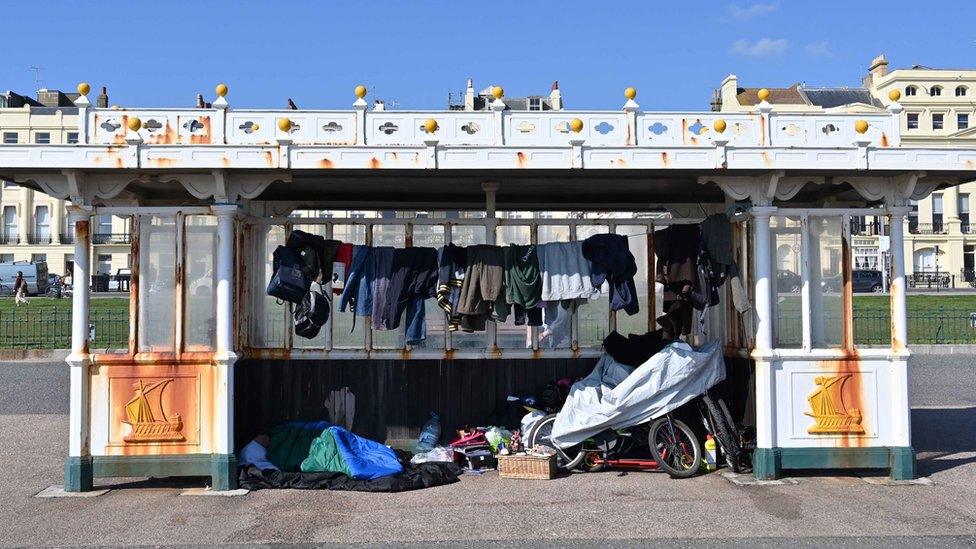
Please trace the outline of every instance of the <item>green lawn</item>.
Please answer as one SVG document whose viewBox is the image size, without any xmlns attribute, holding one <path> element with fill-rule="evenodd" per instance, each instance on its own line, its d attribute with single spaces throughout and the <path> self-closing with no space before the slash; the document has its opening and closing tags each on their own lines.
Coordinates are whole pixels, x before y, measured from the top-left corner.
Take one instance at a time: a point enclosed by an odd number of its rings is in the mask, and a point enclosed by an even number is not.
<svg viewBox="0 0 976 549">
<path fill-rule="evenodd" d="M 31 297 L 27 305 L 16 306 L 13 297 L 0 298 L 0 348 L 39 349 L 65 349 L 70 347 L 72 307 L 71 298 L 58 299 L 43 297 Z M 95 331 L 95 338 L 91 348 L 123 348 L 128 345 L 129 307 L 129 297 L 91 298 L 90 305 L 90 319 Z"/>
</svg>

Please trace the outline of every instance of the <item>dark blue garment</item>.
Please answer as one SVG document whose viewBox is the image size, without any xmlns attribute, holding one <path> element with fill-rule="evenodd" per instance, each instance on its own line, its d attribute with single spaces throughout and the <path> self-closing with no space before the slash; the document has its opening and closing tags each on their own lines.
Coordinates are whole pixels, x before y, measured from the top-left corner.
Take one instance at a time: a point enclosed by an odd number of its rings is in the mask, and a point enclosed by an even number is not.
<svg viewBox="0 0 976 549">
<path fill-rule="evenodd" d="M 425 313 L 424 301 L 436 295 L 438 265 L 436 250 L 432 248 L 418 247 L 393 250 L 392 269 L 386 301 L 383 311 L 382 326 L 388 330 L 396 329 L 405 310 L 408 314 L 408 322 L 406 338 L 409 343 L 416 343 L 425 339 Z"/>
<path fill-rule="evenodd" d="M 394 247 L 383 246 L 374 248 L 374 273 L 371 282 L 373 299 L 371 313 L 372 329 L 389 330 L 395 328 L 384 323 L 385 312 L 388 307 L 391 278 L 393 271 L 393 265 Z"/>
<path fill-rule="evenodd" d="M 339 311 L 352 310 L 356 316 L 369 316 L 372 312 L 372 282 L 374 278 L 374 256 L 372 247 L 363 245 L 354 245 L 352 259 L 343 290 L 340 298 Z"/>
<path fill-rule="evenodd" d="M 639 303 L 634 278 L 637 272 L 637 267 L 635 259 L 629 248 L 627 236 L 615 234 L 599 234 L 588 237 L 582 244 L 583 257 L 592 263 L 591 278 L 594 287 L 600 288 L 605 280 L 609 282 L 609 293 L 611 310 L 625 310 L 628 314 L 633 315 L 639 312 Z"/>
</svg>

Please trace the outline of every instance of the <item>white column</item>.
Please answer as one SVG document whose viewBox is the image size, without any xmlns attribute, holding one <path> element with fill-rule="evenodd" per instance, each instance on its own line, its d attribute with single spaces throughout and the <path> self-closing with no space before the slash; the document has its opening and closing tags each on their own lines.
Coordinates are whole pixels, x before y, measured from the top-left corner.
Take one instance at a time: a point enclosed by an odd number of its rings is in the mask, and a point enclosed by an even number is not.
<svg viewBox="0 0 976 549">
<path fill-rule="evenodd" d="M 231 454 L 234 449 L 234 403 L 234 364 L 237 359 L 234 349 L 234 311 L 233 307 L 235 251 L 234 240 L 234 222 L 238 208 L 234 205 L 219 205 L 212 208 L 218 217 L 216 269 L 217 278 L 216 299 L 216 351 L 215 356 L 216 370 L 214 423 L 215 435 L 214 454 Z"/>
<path fill-rule="evenodd" d="M 892 343 L 893 357 L 891 363 L 891 388 L 890 415 L 892 423 L 892 446 L 911 447 L 910 397 L 907 368 L 910 352 L 907 346 L 906 290 L 905 270 L 904 220 L 909 208 L 905 207 L 890 207 L 891 232 L 890 236 L 891 264 L 890 280 Z"/>
<path fill-rule="evenodd" d="M 755 274 L 756 278 L 755 299 L 755 305 L 757 321 L 755 350 L 765 352 L 772 349 L 773 320 L 772 315 L 771 293 L 772 287 L 771 278 L 772 248 L 771 241 L 770 218 L 777 208 L 760 206 L 752 209 L 755 219 Z"/>
<path fill-rule="evenodd" d="M 51 243 L 55 245 L 61 245 L 61 234 L 63 230 L 62 216 L 64 212 L 65 203 L 63 199 L 56 199 L 51 206 L 49 214 Z"/>
<path fill-rule="evenodd" d="M 74 226 L 76 235 L 73 280 L 71 352 L 66 360 L 70 368 L 69 456 L 78 457 L 89 455 L 90 409 L 90 379 L 88 368 L 90 362 L 89 347 L 89 291 L 90 271 L 90 221 L 91 209 L 72 205 L 69 209 L 69 220 Z"/>
</svg>

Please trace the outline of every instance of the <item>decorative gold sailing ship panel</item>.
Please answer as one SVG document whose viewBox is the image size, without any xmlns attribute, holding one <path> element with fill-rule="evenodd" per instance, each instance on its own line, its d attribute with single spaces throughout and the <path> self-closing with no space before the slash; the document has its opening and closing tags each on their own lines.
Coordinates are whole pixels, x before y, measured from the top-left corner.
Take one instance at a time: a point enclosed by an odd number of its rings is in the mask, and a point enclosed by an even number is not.
<svg viewBox="0 0 976 549">
<path fill-rule="evenodd" d="M 130 453 L 125 447 L 137 453 L 146 453 L 138 447 L 198 445 L 200 441 L 200 376 L 195 372 L 158 371 L 169 368 L 161 368 L 155 371 L 130 372 L 120 375 L 109 375 L 109 388 L 111 404 L 110 433 L 108 445 L 120 447 L 123 453 Z"/>
<path fill-rule="evenodd" d="M 126 418 L 121 421 L 131 427 L 131 432 L 122 439 L 127 443 L 146 442 L 182 442 L 186 440 L 182 433 L 183 424 L 181 415 L 177 412 L 172 412 L 167 416 L 163 402 L 164 391 L 175 379 L 171 378 L 160 381 L 148 383 L 140 378 L 133 386 L 135 394 L 125 405 Z"/>
<path fill-rule="evenodd" d="M 864 434 L 865 430 L 861 423 L 863 419 L 860 409 L 855 407 L 850 407 L 846 399 L 845 387 L 851 379 L 854 374 L 846 373 L 831 377 L 825 376 L 818 376 L 814 381 L 818 388 L 808 396 L 811 411 L 804 414 L 815 419 L 815 424 L 808 429 L 809 434 Z"/>
</svg>

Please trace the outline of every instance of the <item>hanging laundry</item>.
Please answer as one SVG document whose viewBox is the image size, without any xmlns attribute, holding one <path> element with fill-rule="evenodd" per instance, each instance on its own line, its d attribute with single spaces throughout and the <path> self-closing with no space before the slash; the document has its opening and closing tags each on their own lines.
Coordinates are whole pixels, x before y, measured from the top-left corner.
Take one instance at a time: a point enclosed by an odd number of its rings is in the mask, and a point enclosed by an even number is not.
<svg viewBox="0 0 976 549">
<path fill-rule="evenodd" d="M 594 288 L 592 280 L 592 268 L 590 263 L 583 255 L 581 241 L 570 242 L 548 243 L 537 246 L 537 252 L 542 281 L 542 289 L 540 299 L 544 301 L 558 301 L 581 298 L 592 299 L 599 296 L 599 288 Z"/>
<path fill-rule="evenodd" d="M 570 348 L 572 341 L 572 319 L 575 315 L 581 299 L 571 299 L 559 301 L 545 302 L 543 306 L 545 317 L 545 328 L 540 334 L 540 347 L 553 349 L 558 348 Z"/>
<path fill-rule="evenodd" d="M 332 290 L 335 295 L 342 295 L 346 279 L 351 266 L 353 250 L 353 245 L 350 243 L 341 243 L 338 248 L 336 256 L 332 266 L 331 276 L 332 286 Z"/>
<path fill-rule="evenodd" d="M 398 328 L 405 310 L 407 314 L 406 341 L 410 344 L 416 344 L 426 339 L 425 300 L 436 296 L 437 276 L 437 254 L 435 248 L 417 247 L 415 248 L 399 248 L 394 250 L 392 260 L 392 269 L 386 302 L 383 307 L 381 323 L 382 329 L 393 330 Z"/>
<path fill-rule="evenodd" d="M 467 249 L 453 244 L 448 244 L 438 250 L 438 285 L 436 297 L 438 305 L 448 316 L 448 330 L 452 332 L 457 331 L 460 325 L 461 314 L 457 312 L 465 273 L 467 266 Z"/>
<path fill-rule="evenodd" d="M 475 245 L 467 247 L 467 265 L 461 289 L 458 311 L 461 315 L 461 328 L 467 331 L 480 331 L 485 329 L 486 323 L 491 316 L 496 301 L 500 298 L 504 299 L 504 253 L 500 247 L 489 245 Z"/>
<path fill-rule="evenodd" d="M 352 253 L 352 258 L 343 289 L 339 302 L 339 311 L 351 310 L 357 316 L 369 316 L 372 312 L 372 282 L 374 278 L 374 256 L 372 247 L 363 245 L 354 245 Z"/>
<path fill-rule="evenodd" d="M 697 273 L 697 258 L 702 248 L 700 227 L 695 225 L 676 224 L 654 233 L 654 249 L 657 260 L 656 265 L 656 280 L 664 286 L 662 306 L 664 314 L 655 321 L 663 328 L 667 337 L 676 340 L 679 336 L 690 334 L 692 325 L 692 310 L 690 296 Z"/>
<path fill-rule="evenodd" d="M 386 246 L 374 247 L 374 264 L 373 279 L 371 283 L 373 296 L 371 317 L 372 329 L 383 330 L 388 329 L 383 324 L 383 314 L 389 298 L 389 288 L 393 270 L 393 258 L 394 248 Z"/>
<path fill-rule="evenodd" d="M 637 272 L 636 261 L 629 248 L 628 237 L 616 234 L 599 234 L 588 237 L 582 244 L 582 255 L 592 263 L 592 283 L 595 288 L 600 288 L 605 281 L 609 281 L 609 294 L 611 310 L 625 310 L 628 314 L 633 315 L 639 312 L 639 303 L 634 278 Z"/>
<path fill-rule="evenodd" d="M 505 302 L 506 306 L 499 316 L 503 322 L 510 312 L 509 308 L 514 308 L 514 324 L 519 325 L 542 326 L 542 310 L 538 307 L 541 295 L 542 285 L 536 246 L 532 245 L 525 246 L 512 244 L 504 248 L 505 262 L 505 281 L 506 295 Z"/>
</svg>

